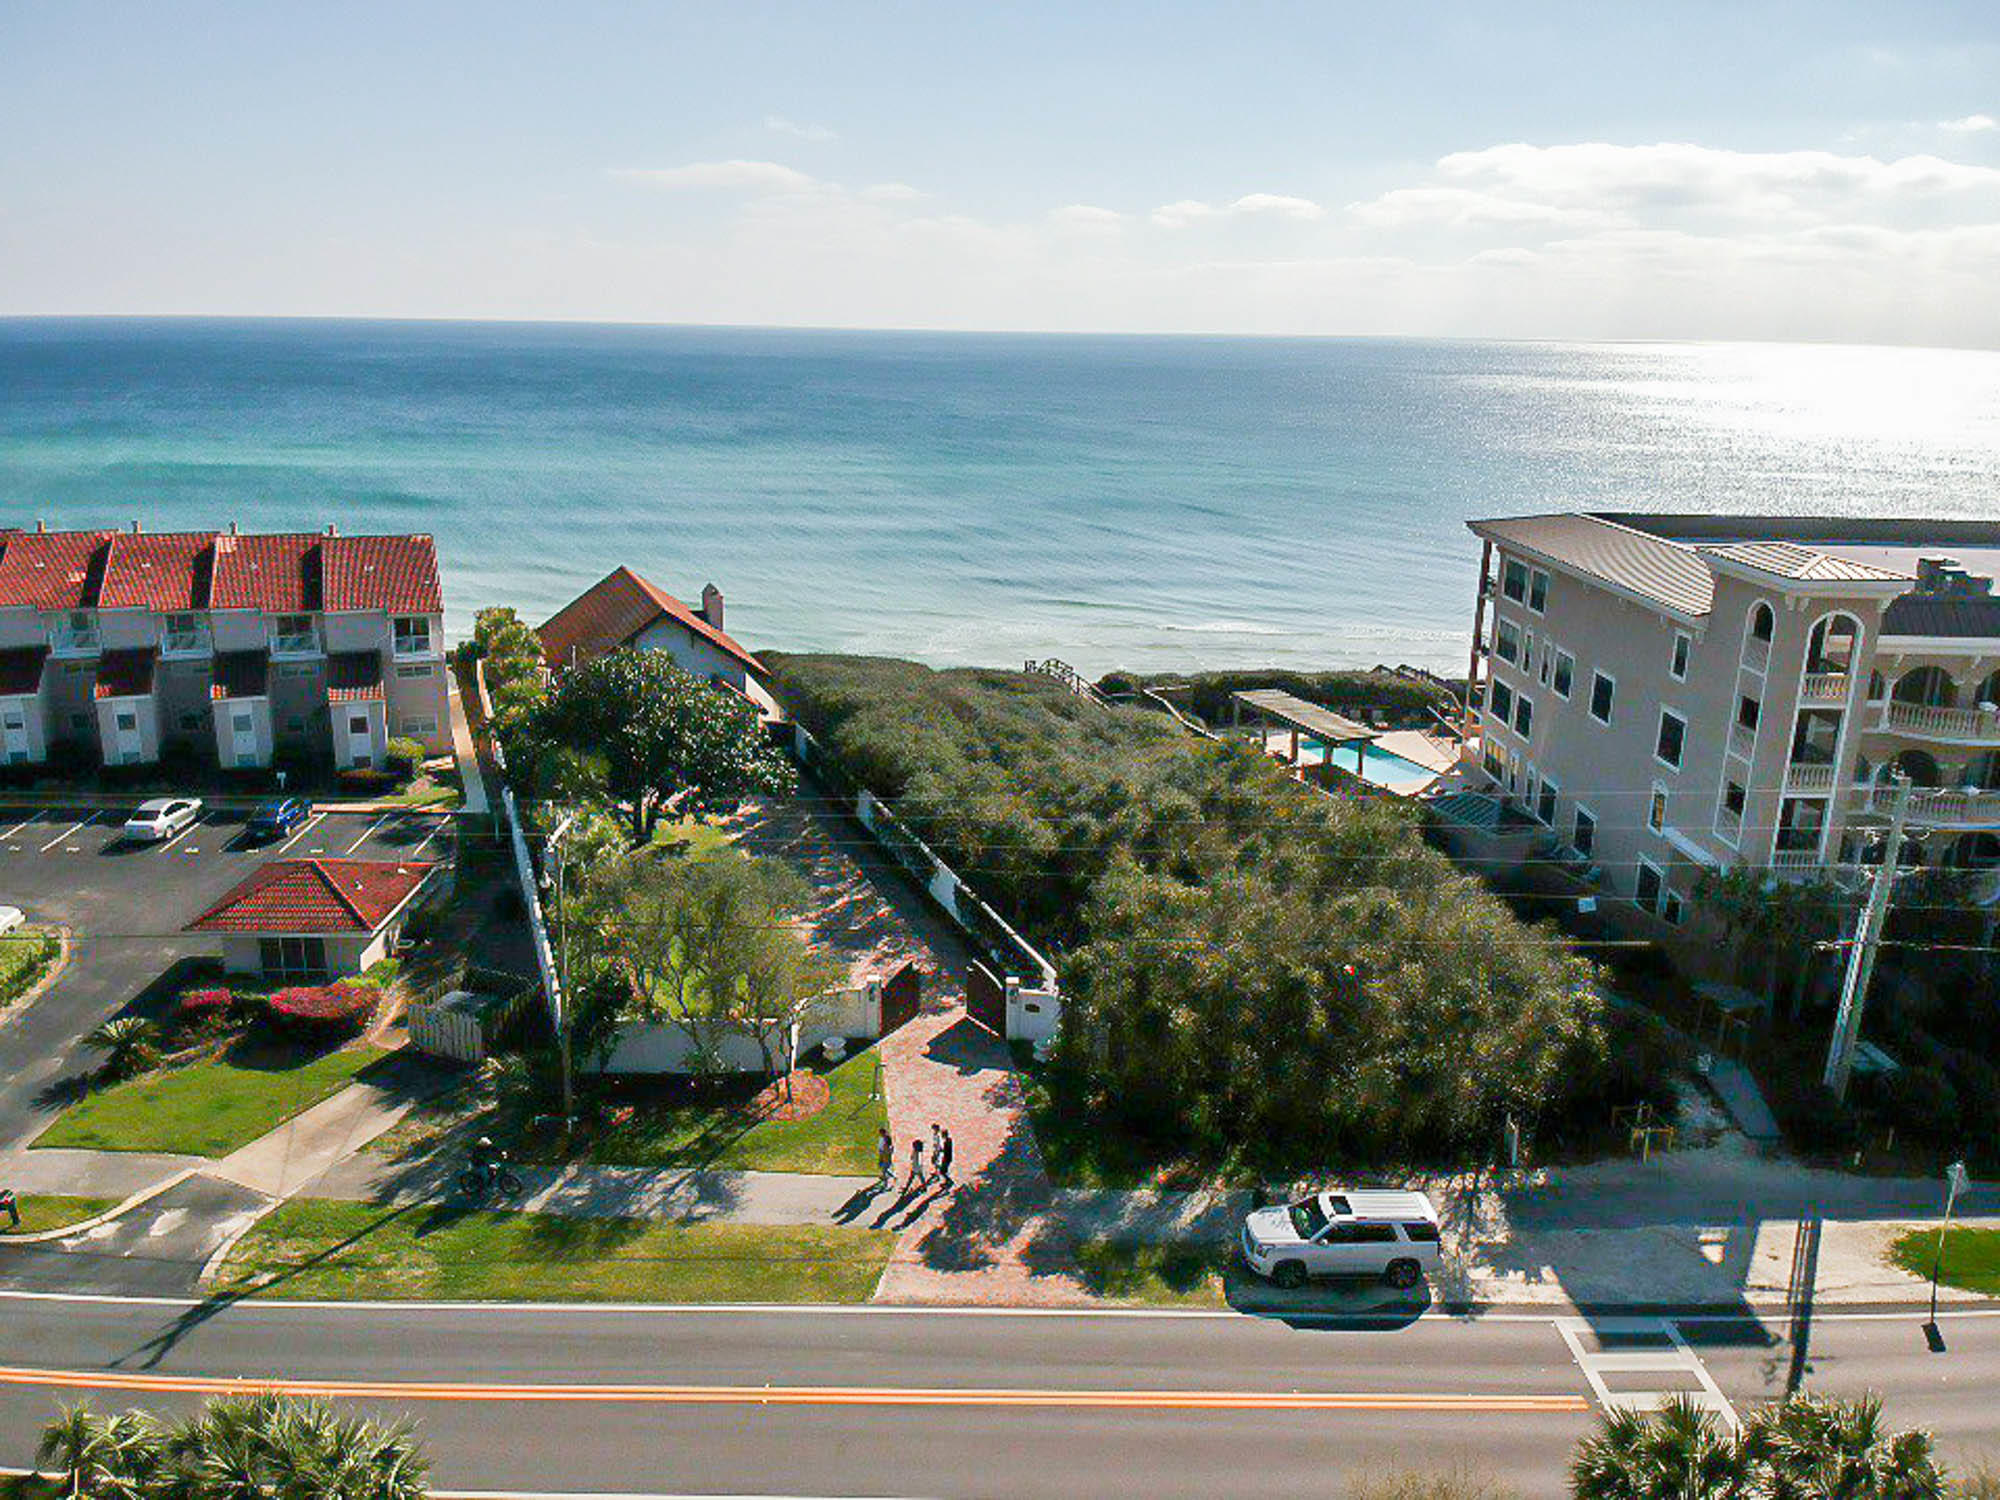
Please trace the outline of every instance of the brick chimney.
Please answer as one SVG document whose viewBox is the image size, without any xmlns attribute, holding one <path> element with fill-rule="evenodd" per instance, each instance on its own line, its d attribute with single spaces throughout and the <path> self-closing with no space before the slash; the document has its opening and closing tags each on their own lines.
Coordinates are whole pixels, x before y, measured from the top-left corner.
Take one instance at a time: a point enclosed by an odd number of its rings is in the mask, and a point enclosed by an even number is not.
<svg viewBox="0 0 2000 1500">
<path fill-rule="evenodd" d="M 711 582 L 703 587 L 700 612 L 705 621 L 718 631 L 724 629 L 724 599 L 720 590 Z"/>
</svg>

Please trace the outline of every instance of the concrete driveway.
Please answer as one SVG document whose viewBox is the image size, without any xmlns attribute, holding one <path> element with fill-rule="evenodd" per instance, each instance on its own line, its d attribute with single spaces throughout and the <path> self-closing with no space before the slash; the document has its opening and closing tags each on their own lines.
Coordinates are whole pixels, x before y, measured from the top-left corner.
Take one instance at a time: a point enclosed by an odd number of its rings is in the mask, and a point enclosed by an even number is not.
<svg viewBox="0 0 2000 1500">
<path fill-rule="evenodd" d="M 71 963 L 54 989 L 0 1021 L 0 1153 L 27 1144 L 61 1105 L 54 1086 L 92 1065 L 79 1040 L 100 1023 L 120 1013 L 153 1013 L 170 1002 L 177 985 L 174 966 L 189 959 L 220 954 L 219 940 L 181 930 L 260 864 L 281 857 L 450 860 L 456 851 L 451 817 L 410 813 L 323 813 L 282 841 L 254 845 L 244 838 L 245 809 L 216 809 L 172 841 L 154 845 L 131 844 L 118 832 L 131 807 L 113 803 L 38 806 L 0 802 L 0 904 L 20 905 L 31 922 L 66 925 L 74 935 Z"/>
</svg>

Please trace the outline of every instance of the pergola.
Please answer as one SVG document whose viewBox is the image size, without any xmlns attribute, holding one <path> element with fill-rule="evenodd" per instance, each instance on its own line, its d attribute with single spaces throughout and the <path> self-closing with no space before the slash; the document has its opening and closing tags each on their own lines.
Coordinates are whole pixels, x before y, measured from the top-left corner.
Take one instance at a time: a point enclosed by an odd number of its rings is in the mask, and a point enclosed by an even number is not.
<svg viewBox="0 0 2000 1500">
<path fill-rule="evenodd" d="M 1321 764 L 1330 764 L 1335 748 L 1350 744 L 1357 745 L 1356 770 L 1362 765 L 1368 744 L 1379 738 L 1380 731 L 1276 688 L 1232 692 L 1232 726 L 1241 727 L 1244 708 L 1250 708 L 1262 740 L 1262 724 L 1274 721 L 1290 730 L 1289 764 L 1299 766 L 1301 734 L 1316 740 L 1323 750 Z"/>
</svg>

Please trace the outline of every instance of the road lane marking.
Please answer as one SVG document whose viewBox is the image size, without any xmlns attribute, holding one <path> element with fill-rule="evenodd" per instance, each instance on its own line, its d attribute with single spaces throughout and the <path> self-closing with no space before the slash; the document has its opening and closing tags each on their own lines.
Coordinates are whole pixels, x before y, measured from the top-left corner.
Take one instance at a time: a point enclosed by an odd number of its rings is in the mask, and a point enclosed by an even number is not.
<svg viewBox="0 0 2000 1500">
<path fill-rule="evenodd" d="M 100 813 L 94 812 L 42 846 L 39 852 L 48 852 L 79 832 L 97 819 Z"/>
<path fill-rule="evenodd" d="M 287 851 L 308 832 L 324 820 L 327 815 L 323 812 L 316 812 L 288 839 L 278 847 L 277 853 L 281 854 Z"/>
<path fill-rule="evenodd" d="M 1508 1414 L 1566 1414 L 1590 1411 L 1589 1401 L 1575 1394 L 1450 1393 L 1042 1389 L 499 1383 L 234 1378 L 0 1367 L 0 1385 L 49 1389 L 221 1395 L 263 1392 L 330 1398 L 455 1402 L 633 1403 L 664 1405 L 711 1405 L 945 1408 L 970 1407 L 1144 1410 L 1303 1411 L 1307 1410 L 1426 1411 Z"/>
<path fill-rule="evenodd" d="M 381 827 L 397 814 L 392 812 L 384 814 L 373 823 L 344 851 L 346 855 L 351 855 L 357 850 Z"/>
</svg>

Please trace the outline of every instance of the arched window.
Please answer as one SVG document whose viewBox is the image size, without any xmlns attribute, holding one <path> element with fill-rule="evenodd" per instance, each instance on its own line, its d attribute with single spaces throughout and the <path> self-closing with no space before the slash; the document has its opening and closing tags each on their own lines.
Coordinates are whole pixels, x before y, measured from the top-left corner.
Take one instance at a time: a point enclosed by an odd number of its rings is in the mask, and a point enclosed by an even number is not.
<svg viewBox="0 0 2000 1500">
<path fill-rule="evenodd" d="M 1995 671 L 1980 684 L 1974 702 L 1980 705 L 1991 704 L 2000 705 L 2000 671 Z"/>
<path fill-rule="evenodd" d="M 1898 679 L 1892 694 L 1895 701 L 1911 705 L 1937 707 L 1952 706 L 1956 697 L 1956 684 L 1949 674 L 1935 664 L 1912 669 Z"/>
<path fill-rule="evenodd" d="M 1898 754 L 1892 764 L 1892 769 L 1906 775 L 1915 786 L 1925 788 L 1939 788 L 1942 784 L 1942 772 L 1935 758 L 1923 750 L 1909 749 Z"/>
<path fill-rule="evenodd" d="M 1809 640 L 1806 671 L 1810 675 L 1833 674 L 1844 675 L 1852 669 L 1856 661 L 1861 631 L 1858 622 L 1850 615 L 1839 613 L 1826 617 L 1815 626 Z"/>
<path fill-rule="evenodd" d="M 1751 639 L 1768 644 L 1772 641 L 1775 628 L 1775 613 L 1768 603 L 1760 601 L 1753 606 L 1750 619 Z"/>
</svg>

